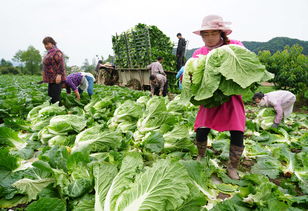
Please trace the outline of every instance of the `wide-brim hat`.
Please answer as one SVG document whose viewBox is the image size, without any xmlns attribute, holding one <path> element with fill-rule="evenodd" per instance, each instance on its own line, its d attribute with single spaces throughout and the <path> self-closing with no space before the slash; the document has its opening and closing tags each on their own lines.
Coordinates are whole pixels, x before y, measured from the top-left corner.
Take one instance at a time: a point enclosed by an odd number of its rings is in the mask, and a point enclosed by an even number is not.
<svg viewBox="0 0 308 211">
<path fill-rule="evenodd" d="M 113 64 L 109 62 L 105 62 L 107 63 L 103 64 L 104 66 L 111 67 L 113 66 Z"/>
<path fill-rule="evenodd" d="M 220 30 L 224 32 L 228 35 L 232 33 L 232 30 L 228 27 L 226 26 L 231 24 L 231 22 L 227 22 L 223 21 L 223 18 L 217 15 L 211 15 L 204 17 L 204 18 L 202 22 L 201 27 L 199 30 L 192 32 L 195 34 L 200 35 L 201 30 L 202 31 L 209 30 Z"/>
</svg>

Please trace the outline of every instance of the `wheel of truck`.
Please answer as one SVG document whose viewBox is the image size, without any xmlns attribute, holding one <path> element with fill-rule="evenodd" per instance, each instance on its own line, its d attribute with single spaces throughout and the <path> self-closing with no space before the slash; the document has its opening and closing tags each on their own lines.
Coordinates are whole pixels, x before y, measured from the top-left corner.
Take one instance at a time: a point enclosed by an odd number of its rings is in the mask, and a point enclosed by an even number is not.
<svg viewBox="0 0 308 211">
<path fill-rule="evenodd" d="M 117 70 L 113 69 L 111 73 L 111 80 L 113 84 L 114 85 L 118 85 L 119 81 L 119 74 Z"/>
<path fill-rule="evenodd" d="M 103 80 L 103 84 L 106 85 L 113 85 L 111 70 L 107 69 L 106 68 L 103 72 L 102 76 Z"/>
<path fill-rule="evenodd" d="M 135 79 L 132 79 L 128 81 L 126 86 L 129 88 L 137 90 L 141 90 L 141 84 L 139 80 Z"/>
</svg>

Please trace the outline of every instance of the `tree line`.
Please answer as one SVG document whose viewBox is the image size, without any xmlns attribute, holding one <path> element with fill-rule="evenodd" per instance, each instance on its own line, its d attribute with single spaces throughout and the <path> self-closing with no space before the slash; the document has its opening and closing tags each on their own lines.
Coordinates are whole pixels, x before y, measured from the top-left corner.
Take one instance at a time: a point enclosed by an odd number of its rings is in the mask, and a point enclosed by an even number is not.
<svg viewBox="0 0 308 211">
<path fill-rule="evenodd" d="M 266 42 L 265 42 L 243 41 L 244 46 L 250 50 L 256 53 L 260 52 L 258 51 L 268 50 L 272 53 L 275 53 L 276 51 L 280 51 L 284 50 L 284 47 L 288 45 L 288 46 L 292 46 L 296 44 L 297 44 L 303 47 L 303 51 L 301 52 L 305 55 L 308 55 L 308 41 L 304 41 L 296 39 L 294 39 L 286 37 L 276 37 L 272 39 Z"/>
<path fill-rule="evenodd" d="M 41 56 L 40 51 L 36 49 L 32 46 L 30 46 L 25 50 L 20 50 L 13 56 L 12 61 L 2 58 L 0 61 L 0 74 L 20 74 L 33 75 L 37 75 L 41 74 L 42 70 L 42 61 L 43 57 Z M 77 65 L 71 66 L 67 65 L 69 58 L 64 52 L 64 57 L 66 68 L 67 73 L 71 73 L 73 71 L 78 71 L 93 72 L 96 67 L 96 61 L 97 60 L 93 59 L 91 64 L 88 59 L 85 59 L 81 67 L 75 66 Z M 98 58 L 104 62 L 111 62 L 115 59 L 110 55 L 105 59 L 102 57 Z"/>
<path fill-rule="evenodd" d="M 33 46 L 29 46 L 27 50 L 19 50 L 15 55 L 12 60 L 14 62 L 19 64 L 19 66 L 15 66 L 9 61 L 4 60 L 6 59 L 1 59 L 0 69 L 0 73 L 5 74 L 21 74 L 19 73 L 26 74 L 36 74 L 40 72 L 42 59 L 39 50 L 35 49 Z"/>
</svg>

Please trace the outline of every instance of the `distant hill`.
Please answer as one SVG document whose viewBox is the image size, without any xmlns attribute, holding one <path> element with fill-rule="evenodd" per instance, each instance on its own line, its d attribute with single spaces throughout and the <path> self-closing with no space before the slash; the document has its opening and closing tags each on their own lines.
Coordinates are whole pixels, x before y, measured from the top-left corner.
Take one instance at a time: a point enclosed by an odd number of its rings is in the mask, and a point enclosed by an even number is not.
<svg viewBox="0 0 308 211">
<path fill-rule="evenodd" d="M 245 47 L 254 52 L 257 53 L 262 50 L 268 50 L 272 52 L 273 53 L 279 50 L 279 51 L 283 50 L 286 45 L 293 46 L 291 45 L 297 44 L 301 45 L 303 48 L 303 54 L 308 55 L 308 41 L 303 41 L 301 40 L 284 37 L 277 37 L 265 42 L 246 41 L 242 41 L 242 42 L 245 46 Z M 193 53 L 197 48 L 188 50 L 187 49 L 186 58 L 190 58 L 191 57 Z"/>
</svg>

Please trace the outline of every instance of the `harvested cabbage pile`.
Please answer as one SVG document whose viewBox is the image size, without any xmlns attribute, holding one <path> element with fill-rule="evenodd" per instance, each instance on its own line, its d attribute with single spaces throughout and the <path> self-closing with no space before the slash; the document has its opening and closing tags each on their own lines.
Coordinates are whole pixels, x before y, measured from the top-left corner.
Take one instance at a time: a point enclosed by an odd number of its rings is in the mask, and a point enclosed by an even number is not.
<svg viewBox="0 0 308 211">
<path fill-rule="evenodd" d="M 199 58 L 192 58 L 187 61 L 183 78 L 183 90 L 181 96 L 182 100 L 189 101 L 196 105 L 203 105 L 209 108 L 218 106 L 228 101 L 232 95 L 243 95 L 249 93 L 253 94 L 253 90 L 258 83 L 272 79 L 274 75 L 266 71 L 265 67 L 259 60 L 256 54 L 241 46 L 235 45 L 226 45 L 213 50 L 207 55 L 200 55 Z"/>
</svg>

